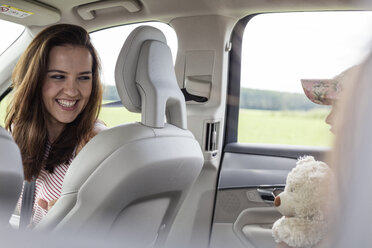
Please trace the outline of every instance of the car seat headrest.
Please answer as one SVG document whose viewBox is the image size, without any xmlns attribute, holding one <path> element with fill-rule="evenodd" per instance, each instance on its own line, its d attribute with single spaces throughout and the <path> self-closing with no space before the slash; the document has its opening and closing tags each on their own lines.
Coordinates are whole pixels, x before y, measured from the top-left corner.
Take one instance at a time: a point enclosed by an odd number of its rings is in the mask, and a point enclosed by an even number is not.
<svg viewBox="0 0 372 248">
<path fill-rule="evenodd" d="M 149 26 L 141 26 L 132 31 L 125 42 L 121 50 L 116 64 L 115 73 L 116 86 L 123 105 L 131 112 L 142 112 L 142 124 L 152 127 L 159 128 L 164 127 L 164 117 L 167 116 L 167 122 L 186 130 L 186 109 L 184 97 L 178 85 L 174 70 L 171 52 L 167 44 L 164 34 L 159 30 Z"/>
</svg>

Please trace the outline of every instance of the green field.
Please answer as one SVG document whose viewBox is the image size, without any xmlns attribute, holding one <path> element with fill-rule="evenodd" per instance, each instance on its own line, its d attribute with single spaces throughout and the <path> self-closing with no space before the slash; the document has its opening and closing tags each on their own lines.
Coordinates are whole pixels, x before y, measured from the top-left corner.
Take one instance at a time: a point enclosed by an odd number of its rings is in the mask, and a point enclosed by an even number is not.
<svg viewBox="0 0 372 248">
<path fill-rule="evenodd" d="M 121 124 L 131 122 L 136 122 L 141 121 L 141 115 L 138 113 L 134 113 L 130 112 L 123 107 L 103 107 L 101 110 L 99 118 L 105 122 L 107 126 L 112 127 Z"/>
<path fill-rule="evenodd" d="M 242 109 L 239 114 L 238 135 L 238 142 L 247 143 L 257 143 L 282 144 L 299 145 L 322 146 L 330 146 L 332 142 L 332 135 L 329 130 L 330 127 L 324 122 L 326 116 L 329 110 L 324 109 L 305 111 L 273 111 L 251 110 Z"/>
<path fill-rule="evenodd" d="M 332 143 L 332 136 L 329 131 L 329 127 L 324 121 L 328 111 L 324 109 L 307 111 L 274 111 L 252 110 L 242 109 L 240 112 L 238 134 L 238 141 L 245 143 L 258 143 L 281 144 L 301 145 L 328 146 Z M 100 118 L 110 127 L 112 127 L 127 122 L 140 121 L 140 115 L 128 112 L 124 107 L 106 107 L 101 110 Z M 4 127 L 5 109 L 6 101 L 0 102 L 0 125 Z"/>
<path fill-rule="evenodd" d="M 7 103 L 7 101 L 8 97 L 7 97 L 1 101 L 0 104 L 0 126 L 4 127 L 5 114 Z"/>
</svg>

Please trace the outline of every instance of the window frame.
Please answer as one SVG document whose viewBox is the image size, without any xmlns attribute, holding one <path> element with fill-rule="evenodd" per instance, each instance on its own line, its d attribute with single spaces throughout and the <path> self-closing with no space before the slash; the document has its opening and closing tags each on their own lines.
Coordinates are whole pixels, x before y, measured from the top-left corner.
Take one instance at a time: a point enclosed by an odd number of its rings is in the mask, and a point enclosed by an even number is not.
<svg viewBox="0 0 372 248">
<path fill-rule="evenodd" d="M 231 35 L 230 41 L 232 45 L 229 58 L 228 76 L 227 87 L 227 102 L 225 116 L 225 123 L 223 145 L 223 150 L 225 150 L 226 146 L 231 143 L 237 143 L 238 133 L 238 122 L 239 118 L 240 102 L 241 72 L 242 50 L 242 42 L 245 28 L 250 20 L 260 13 L 249 15 L 239 20 L 236 24 Z"/>
<path fill-rule="evenodd" d="M 229 145 L 236 146 L 246 145 L 249 146 L 281 146 L 314 147 L 314 145 L 292 145 L 286 144 L 264 143 L 250 143 L 238 142 L 238 130 L 239 120 L 240 102 L 241 80 L 242 54 L 244 32 L 250 20 L 256 16 L 264 14 L 287 13 L 299 13 L 302 11 L 288 11 L 286 12 L 263 12 L 250 14 L 240 19 L 234 27 L 230 37 L 231 47 L 229 58 L 227 88 L 225 119 L 224 134 L 223 136 L 222 147 L 223 152 L 230 150 Z M 355 12 L 361 11 L 372 12 L 368 10 L 315 10 L 313 11 L 303 11 L 306 12 Z M 329 146 L 325 146 L 325 148 L 329 148 Z"/>
</svg>

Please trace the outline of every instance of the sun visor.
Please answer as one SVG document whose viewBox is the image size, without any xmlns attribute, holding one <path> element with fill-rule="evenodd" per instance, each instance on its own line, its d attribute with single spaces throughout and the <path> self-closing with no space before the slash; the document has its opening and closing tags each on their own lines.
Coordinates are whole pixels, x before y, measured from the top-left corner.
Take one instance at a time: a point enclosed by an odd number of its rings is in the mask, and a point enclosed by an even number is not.
<svg viewBox="0 0 372 248">
<path fill-rule="evenodd" d="M 54 24 L 60 20 L 61 16 L 58 10 L 49 6 L 34 1 L 14 0 L 0 0 L 0 19 L 16 23 L 27 26 L 35 25 L 38 26 L 42 26 L 50 24 Z"/>
</svg>

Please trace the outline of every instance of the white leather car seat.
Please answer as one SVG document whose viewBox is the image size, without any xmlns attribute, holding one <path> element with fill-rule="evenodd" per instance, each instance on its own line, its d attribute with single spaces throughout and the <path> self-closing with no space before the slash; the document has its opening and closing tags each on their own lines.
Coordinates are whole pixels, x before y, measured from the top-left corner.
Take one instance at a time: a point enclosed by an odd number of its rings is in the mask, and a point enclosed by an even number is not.
<svg viewBox="0 0 372 248">
<path fill-rule="evenodd" d="M 9 133 L 4 129 L 0 126 L 0 228 L 8 225 L 9 220 L 15 208 L 21 192 L 24 177 L 23 176 L 23 171 L 21 155 L 18 147 L 14 141 Z"/>
<path fill-rule="evenodd" d="M 173 221 L 190 187 L 199 175 L 204 161 L 200 146 L 186 126 L 186 109 L 184 97 L 177 83 L 170 50 L 166 43 L 165 37 L 160 30 L 147 26 L 142 26 L 135 29 L 127 39 L 119 55 L 115 71 L 116 85 L 123 104 L 129 111 L 142 113 L 142 122 L 136 123 L 124 124 L 101 132 L 88 143 L 73 161 L 65 177 L 62 189 L 62 196 L 46 216 L 36 228 L 40 230 L 45 229 L 65 230 L 75 233 L 94 228 L 98 235 L 110 235 L 120 239 L 123 244 L 133 244 L 141 246 L 163 245 Z"/>
</svg>

